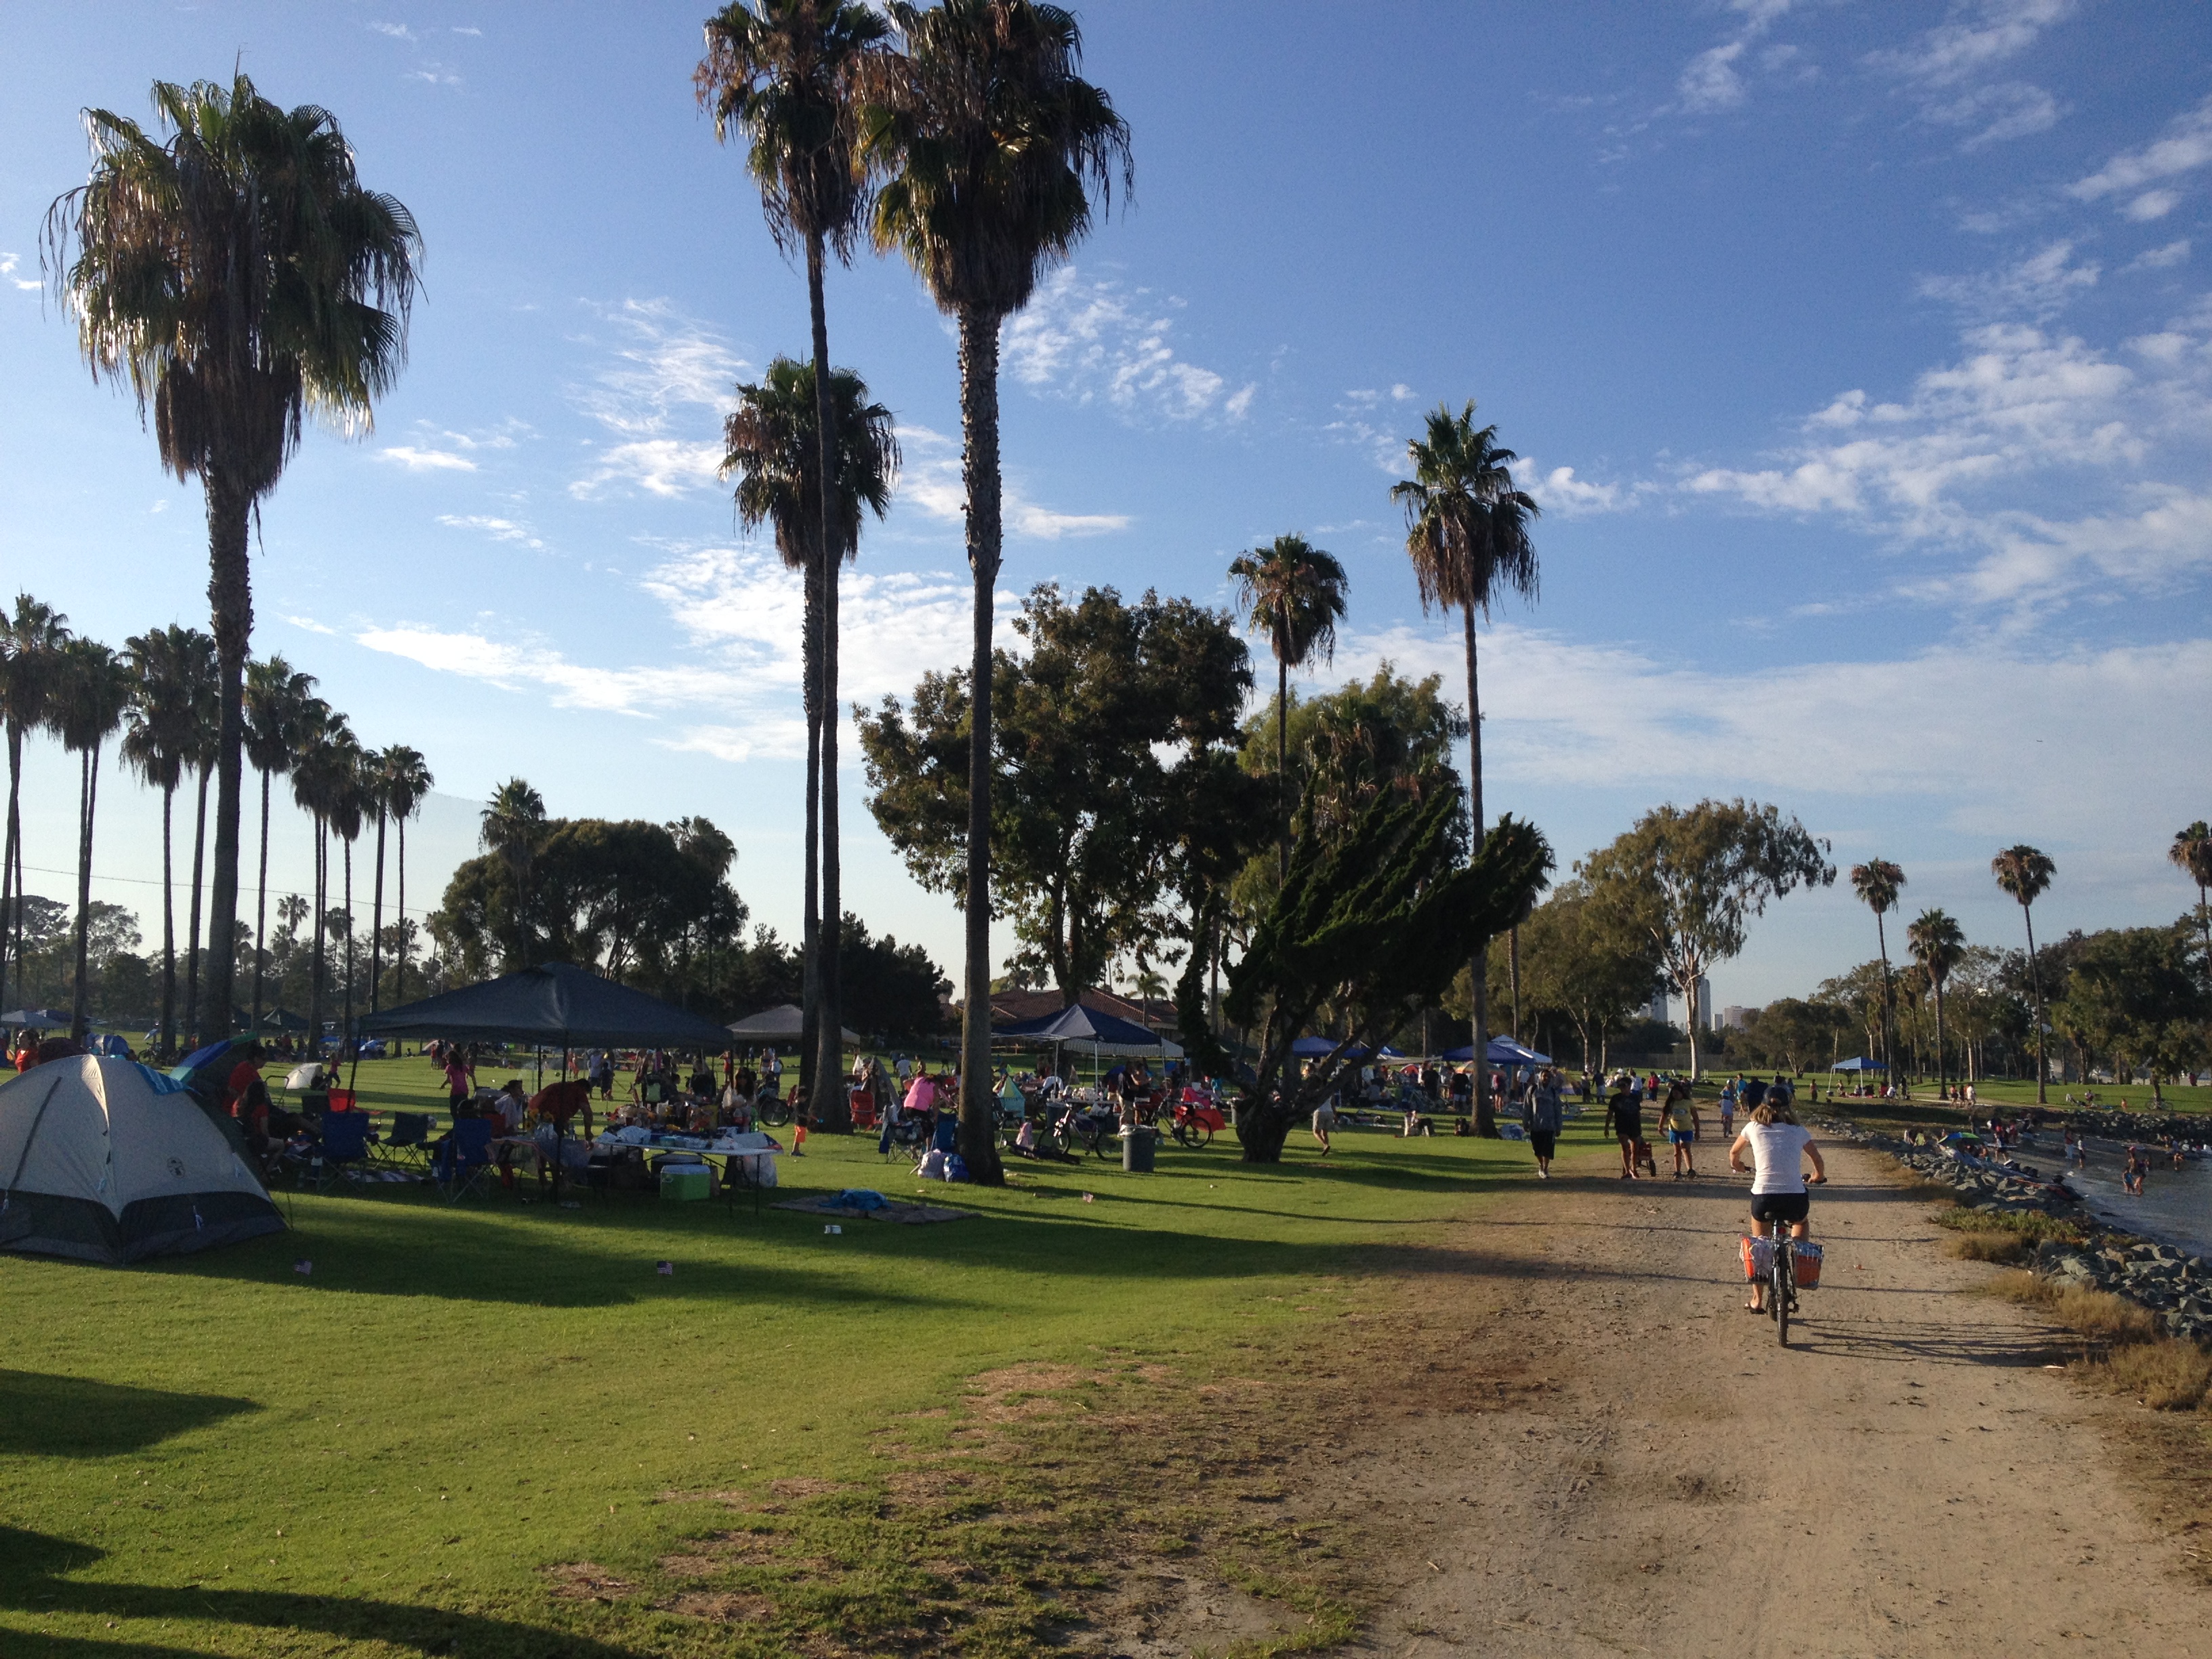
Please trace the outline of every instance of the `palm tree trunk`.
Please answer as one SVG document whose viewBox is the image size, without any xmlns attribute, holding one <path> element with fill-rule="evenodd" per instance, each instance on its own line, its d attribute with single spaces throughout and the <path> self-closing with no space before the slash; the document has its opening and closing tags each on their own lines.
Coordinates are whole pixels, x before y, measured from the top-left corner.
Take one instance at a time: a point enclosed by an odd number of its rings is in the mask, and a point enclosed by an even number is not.
<svg viewBox="0 0 2212 1659">
<path fill-rule="evenodd" d="M 1487 1057 L 1486 959 L 1488 939 L 1475 939 L 1470 965 L 1472 1060 L 1474 1067 L 1474 1107 L 1476 1133 L 1495 1139 L 1497 1130 L 1489 1088 L 1490 1070 Z M 1469 698 L 1471 854 L 1479 855 L 1485 835 L 1477 640 L 1473 605 L 1462 606 Z"/>
<path fill-rule="evenodd" d="M 2037 1097 L 2039 1104 L 2047 1104 L 2047 1072 L 2044 1012 L 2039 964 L 2033 939 L 2031 907 L 2023 902 L 2022 908 L 2027 938 L 2028 962 L 2034 1006 L 2037 1076 Z"/>
<path fill-rule="evenodd" d="M 351 1041 L 355 994 L 356 958 L 353 913 L 351 909 L 351 837 L 341 836 L 343 864 L 344 927 L 343 967 L 345 978 L 340 1053 L 344 1054 L 344 1045 Z"/>
<path fill-rule="evenodd" d="M 11 723 L 7 732 L 9 777 L 7 831 L 8 860 L 13 880 L 11 908 L 0 921 L 0 927 L 12 937 L 12 954 L 16 973 L 16 1001 L 19 1007 L 28 1006 L 24 993 L 27 982 L 23 957 L 24 914 L 27 908 L 20 813 L 20 785 L 22 729 Z M 4 991 L 4 957 L 0 957 L 0 991 Z"/>
<path fill-rule="evenodd" d="M 82 1046 L 87 1035 L 88 1001 L 88 911 L 97 752 L 96 744 L 81 754 L 80 827 L 77 908 L 74 935 L 74 977 L 71 1038 Z"/>
<path fill-rule="evenodd" d="M 809 240 L 808 280 L 815 381 L 820 493 L 821 609 L 819 757 L 821 899 L 818 927 L 820 968 L 817 976 L 816 1085 L 811 1098 L 814 1126 L 840 1134 L 851 1130 L 849 1104 L 842 1080 L 841 951 L 842 913 L 837 766 L 839 586 L 842 550 L 837 544 L 834 514 L 836 437 L 823 283 L 823 246 L 818 233 Z"/>
<path fill-rule="evenodd" d="M 804 809 L 805 838 L 802 935 L 802 1027 L 798 1059 L 800 1097 L 810 1100 L 820 1011 L 820 977 L 819 830 L 821 737 L 820 672 L 821 605 L 819 563 L 804 572 L 803 700 L 807 724 L 807 748 Z"/>
<path fill-rule="evenodd" d="M 1277 712 L 1278 758 L 1277 782 L 1279 834 L 1279 888 L 1287 883 L 1287 865 L 1290 839 L 1290 825 L 1287 787 L 1287 659 L 1281 652 L 1281 641 L 1278 640 L 1279 690 Z"/>
<path fill-rule="evenodd" d="M 1890 1069 L 1890 1082 L 1896 1083 L 1892 1020 L 1892 981 L 1886 945 L 1886 931 L 1883 925 L 1881 911 L 1876 910 L 1878 944 L 1882 967 L 1882 989 L 1881 1036 L 1882 1063 Z"/>
<path fill-rule="evenodd" d="M 6 738 L 9 780 L 3 845 L 0 845 L 0 1006 L 7 1000 L 7 969 L 15 947 L 20 896 L 15 890 L 18 837 L 20 830 L 17 805 L 20 781 L 21 733 L 11 720 L 7 726 Z"/>
<path fill-rule="evenodd" d="M 198 1048 L 203 1028 L 200 1018 L 202 886 L 209 774 L 202 768 L 198 782 L 187 954 L 185 1026 L 189 1048 Z"/>
<path fill-rule="evenodd" d="M 405 817 L 402 815 L 398 823 L 398 890 L 397 895 L 398 940 L 396 989 L 398 1002 L 404 1005 L 406 1000 L 404 975 L 409 951 L 409 939 L 404 902 Z"/>
<path fill-rule="evenodd" d="M 1002 544 L 998 376 L 1000 316 L 970 307 L 958 319 L 967 545 L 973 583 L 970 746 L 965 913 L 965 980 L 959 1142 L 972 1179 L 994 1186 L 1005 1183 L 995 1135 L 995 1113 L 989 1066 L 991 966 L 990 811 L 993 751 L 992 701 L 994 605 Z"/>
<path fill-rule="evenodd" d="M 176 975 L 173 884 L 173 787 L 163 788 L 162 857 L 163 864 L 163 955 L 161 1012 L 158 1041 L 160 1053 L 165 1059 L 175 1053 Z"/>
<path fill-rule="evenodd" d="M 381 907 L 383 890 L 386 815 L 383 808 L 379 810 L 372 921 L 372 952 L 370 999 L 372 1014 L 380 1008 Z"/>
<path fill-rule="evenodd" d="M 1521 999 L 1519 978 L 1518 932 L 1517 924 L 1509 930 L 1509 979 L 1511 996 L 1512 1037 L 1516 1043 L 1522 1040 L 1521 1017 Z"/>
<path fill-rule="evenodd" d="M 252 501 L 246 492 L 222 483 L 218 474 L 208 479 L 207 495 L 211 566 L 209 594 L 219 670 L 220 715 L 216 755 L 217 803 L 208 934 L 210 951 L 202 1024 L 222 1039 L 230 1036 L 233 1018 L 243 755 L 243 680 L 253 620 L 248 557 L 247 517 Z"/>
<path fill-rule="evenodd" d="M 257 893 L 255 972 L 252 1006 L 252 1031 L 258 1037 L 263 1013 L 263 996 L 267 969 L 265 944 L 266 885 L 270 818 L 270 774 L 264 769 L 260 775 L 260 835 Z"/>
<path fill-rule="evenodd" d="M 325 915 L 327 857 L 324 818 L 319 811 L 313 816 L 314 848 L 313 873 L 313 908 L 310 921 L 312 938 L 309 1042 L 312 1054 L 320 1055 L 325 975 Z"/>
<path fill-rule="evenodd" d="M 1941 980 L 1935 981 L 1936 1042 L 1939 1078 L 1939 1100 L 1948 1094 L 1948 1059 L 1945 1039 L 1945 1019 L 1944 991 Z"/>
</svg>

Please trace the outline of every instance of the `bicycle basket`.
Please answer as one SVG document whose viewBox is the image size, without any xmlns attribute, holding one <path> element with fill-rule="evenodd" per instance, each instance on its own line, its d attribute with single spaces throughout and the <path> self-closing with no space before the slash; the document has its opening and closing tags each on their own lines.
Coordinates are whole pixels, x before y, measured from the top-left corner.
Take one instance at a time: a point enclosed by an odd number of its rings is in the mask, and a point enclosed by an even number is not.
<svg viewBox="0 0 2212 1659">
<path fill-rule="evenodd" d="M 1795 1283 L 1801 1289 L 1816 1288 L 1820 1285 L 1823 1254 L 1822 1246 L 1809 1241 L 1798 1241 L 1795 1246 Z"/>
</svg>

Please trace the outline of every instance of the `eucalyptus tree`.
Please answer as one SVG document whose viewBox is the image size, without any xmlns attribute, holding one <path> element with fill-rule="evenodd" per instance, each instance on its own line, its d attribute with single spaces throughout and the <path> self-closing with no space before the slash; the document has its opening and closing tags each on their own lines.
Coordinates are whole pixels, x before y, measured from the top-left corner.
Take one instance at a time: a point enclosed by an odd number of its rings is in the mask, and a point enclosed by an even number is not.
<svg viewBox="0 0 2212 1659">
<path fill-rule="evenodd" d="M 1908 883 L 1905 873 L 1898 864 L 1876 858 L 1852 867 L 1848 874 L 1855 895 L 1874 912 L 1877 923 L 1878 945 L 1882 974 L 1881 1022 L 1881 1058 L 1885 1065 L 1893 1066 L 1892 1042 L 1893 993 L 1886 941 L 1885 915 L 1897 907 L 1901 890 Z"/>
<path fill-rule="evenodd" d="M 1936 1044 L 1940 1097 L 1948 1091 L 1949 1078 L 1946 1043 L 1945 1000 L 1948 981 L 1964 954 L 1966 942 L 1957 921 L 1940 908 L 1929 908 L 1907 927 L 1907 938 L 1913 958 L 1927 978 L 1933 994 L 1936 1024 Z"/>
<path fill-rule="evenodd" d="M 2047 1103 L 2046 1036 L 2043 988 L 2033 930 L 2032 906 L 2048 889 L 2055 874 L 2055 864 L 2050 857 L 2030 845 L 2019 844 L 2002 851 L 1992 860 L 1992 872 L 1999 887 L 2021 906 L 2027 939 L 2027 963 L 2034 1006 L 2038 1103 Z"/>
<path fill-rule="evenodd" d="M 213 640 L 196 630 L 173 624 L 126 640 L 126 655 L 134 685 L 120 752 L 125 762 L 162 796 L 162 974 L 158 1028 L 158 1051 L 165 1056 L 174 1053 L 177 1031 L 173 817 L 173 797 L 181 782 L 187 760 L 197 753 L 203 710 L 196 707 L 198 687 L 212 677 Z"/>
<path fill-rule="evenodd" d="M 300 726 L 316 684 L 315 678 L 293 669 L 283 656 L 277 655 L 249 663 L 245 679 L 243 722 L 245 753 L 260 779 L 260 830 L 254 936 L 256 968 L 252 1000 L 252 1030 L 259 1032 L 263 1012 L 262 1000 L 267 972 L 266 918 L 271 781 L 276 775 L 289 775 L 296 757 Z"/>
<path fill-rule="evenodd" d="M 1313 547 L 1303 536 L 1281 535 L 1267 546 L 1240 555 L 1229 567 L 1251 628 L 1267 635 L 1278 665 L 1279 687 L 1276 708 L 1279 879 L 1288 872 L 1290 800 L 1288 791 L 1288 672 L 1318 655 L 1324 663 L 1333 661 L 1337 626 L 1346 614 L 1348 578 L 1341 564 L 1330 554 Z"/>
<path fill-rule="evenodd" d="M 1497 443 L 1497 427 L 1474 427 L 1475 403 L 1470 399 L 1457 416 L 1443 404 L 1427 416 L 1425 435 L 1407 444 L 1415 477 L 1392 485 L 1391 499 L 1403 506 L 1407 523 L 1407 549 L 1424 612 L 1435 606 L 1462 611 L 1468 676 L 1470 749 L 1469 800 L 1474 846 L 1482 844 L 1486 824 L 1475 612 L 1488 614 L 1508 591 L 1533 600 L 1539 589 L 1539 566 L 1530 526 L 1540 510 L 1534 500 L 1516 488 L 1510 466 L 1518 455 Z M 1486 938 L 1480 938 L 1470 966 L 1477 1121 L 1489 1132 Z"/>
<path fill-rule="evenodd" d="M 61 648 L 70 637 L 66 617 L 19 591 L 11 613 L 0 615 L 0 724 L 3 722 L 9 775 L 3 852 L 0 856 L 0 1001 L 5 1001 L 7 965 L 13 959 L 17 974 L 16 1006 L 27 1006 L 22 963 L 24 894 L 20 806 L 22 745 L 26 735 L 50 725 L 62 662 Z"/>
<path fill-rule="evenodd" d="M 55 200 L 46 216 L 42 264 L 77 321 L 80 346 L 94 379 L 127 382 L 143 414 L 151 407 L 161 463 L 180 479 L 197 476 L 204 486 L 210 542 L 211 630 L 217 645 L 222 709 L 216 759 L 218 781 L 210 934 L 224 943 L 210 964 L 206 1024 L 226 1034 L 232 1022 L 243 735 L 242 693 L 252 623 L 248 527 L 297 447 L 309 411 L 346 434 L 368 430 L 374 401 L 395 383 L 402 362 L 422 244 L 411 216 L 400 203 L 360 183 L 354 151 L 331 112 L 310 104 L 286 111 L 264 98 L 241 70 L 230 84 L 155 82 L 151 94 L 168 141 L 106 109 L 83 112 L 94 161 L 88 183 Z"/>
<path fill-rule="evenodd" d="M 845 1127 L 837 963 L 842 907 L 836 750 L 839 577 L 842 468 L 832 447 L 842 427 L 834 403 L 823 283 L 829 255 L 848 265 L 866 201 L 867 171 L 860 152 L 860 96 L 871 58 L 880 52 L 890 31 L 884 17 L 870 6 L 836 0 L 735 0 L 706 22 L 707 56 L 694 77 L 700 98 L 714 110 L 717 138 L 726 142 L 732 126 L 741 131 L 770 234 L 786 254 L 803 250 L 806 261 L 811 347 L 812 489 L 803 510 L 814 521 L 807 595 L 809 754 L 806 795 L 805 1036 L 820 1048 L 802 1056 L 816 1085 L 815 1121 Z"/>
<path fill-rule="evenodd" d="M 66 750 L 80 757 L 80 806 L 76 917 L 74 933 L 74 981 L 71 1036 L 82 1043 L 86 1035 L 88 1008 L 88 951 L 93 848 L 101 751 L 107 738 L 118 732 L 131 698 L 133 682 L 128 662 L 106 645 L 86 638 L 71 638 L 60 647 L 52 722 Z"/>
<path fill-rule="evenodd" d="M 2176 833 L 2169 849 L 2169 860 L 2194 882 L 2198 892 L 2197 920 L 2204 933 L 2209 971 L 2212 971 L 2212 904 L 2207 904 L 2208 889 L 2212 889 L 2212 825 L 2200 819 Z"/>
<path fill-rule="evenodd" d="M 818 1022 L 818 1053 L 810 1051 L 815 1123 L 836 1131 L 846 1127 L 847 1107 L 841 1056 L 842 998 L 836 965 L 842 907 L 837 807 L 837 711 L 834 588 L 842 563 L 856 556 L 864 517 L 887 513 L 901 457 L 890 410 L 870 400 L 866 382 L 851 368 L 834 371 L 830 389 L 830 554 L 822 555 L 819 475 L 824 447 L 817 437 L 820 398 L 811 365 L 779 356 L 757 384 L 739 385 L 738 409 L 726 421 L 723 477 L 735 477 L 736 513 L 747 530 L 768 525 L 784 564 L 801 573 L 809 599 L 803 644 L 808 744 L 804 995 Z"/>
<path fill-rule="evenodd" d="M 397 827 L 398 860 L 398 956 L 397 988 L 399 1001 L 405 1002 L 404 978 L 409 954 L 405 900 L 406 831 L 408 821 L 416 815 L 434 781 L 423 757 L 411 747 L 393 744 L 384 750 L 383 795 L 385 809 Z"/>
<path fill-rule="evenodd" d="M 951 0 L 927 9 L 895 0 L 885 8 L 899 45 L 872 67 L 866 127 L 869 154 L 885 176 L 875 200 L 872 226 L 878 247 L 902 253 L 958 329 L 967 551 L 973 584 L 968 861 L 963 888 L 965 927 L 961 1148 L 973 1174 L 994 1184 L 1004 1179 L 994 1139 L 989 1057 L 993 600 L 1002 555 L 1002 489 L 998 394 L 1000 331 L 1006 318 L 1026 306 L 1043 270 L 1066 259 L 1091 228 L 1095 199 L 1108 209 L 1117 175 L 1125 194 L 1133 185 L 1127 127 L 1104 92 L 1080 78 L 1081 34 L 1073 13 L 1030 0 Z"/>
</svg>

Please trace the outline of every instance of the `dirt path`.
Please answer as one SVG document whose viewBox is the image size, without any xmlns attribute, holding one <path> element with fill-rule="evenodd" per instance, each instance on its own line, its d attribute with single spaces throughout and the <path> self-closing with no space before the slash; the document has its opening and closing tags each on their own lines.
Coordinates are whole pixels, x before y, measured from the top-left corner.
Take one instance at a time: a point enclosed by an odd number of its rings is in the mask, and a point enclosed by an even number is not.
<svg viewBox="0 0 2212 1659">
<path fill-rule="evenodd" d="M 1767 1320 L 1747 1315 L 1733 1258 L 1747 1190 L 1741 1182 L 1557 1182 L 1458 1230 L 1433 1275 L 1414 1287 L 1409 1367 L 1395 1384 L 1349 1376 L 1338 1384 L 1373 1408 L 1363 1428 L 1314 1460 L 1292 1515 L 1367 1509 L 1409 1543 L 1385 1573 L 1395 1589 L 1357 1652 L 1397 1655 L 2021 1655 L 2212 1656 L 2212 1595 L 2142 1498 L 2122 1419 L 2134 1407 L 2093 1396 L 2044 1365 L 2066 1355 L 2063 1336 L 1997 1299 L 1960 1294 L 1991 1271 L 1945 1256 L 1925 1198 L 1900 1190 L 1876 1158 L 1846 1149 L 1831 1155 L 1832 1183 L 1815 1202 L 1828 1269 L 1784 1352 Z"/>
</svg>

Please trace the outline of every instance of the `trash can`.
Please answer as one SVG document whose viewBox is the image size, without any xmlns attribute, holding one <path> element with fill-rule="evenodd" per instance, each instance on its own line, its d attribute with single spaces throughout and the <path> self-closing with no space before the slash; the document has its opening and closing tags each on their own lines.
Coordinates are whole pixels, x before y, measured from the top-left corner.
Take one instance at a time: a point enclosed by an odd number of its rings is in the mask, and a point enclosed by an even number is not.
<svg viewBox="0 0 2212 1659">
<path fill-rule="evenodd" d="M 1122 1129 L 1122 1168 L 1125 1172 L 1146 1173 L 1153 1172 L 1157 1132 L 1149 1127 L 1135 1126 Z"/>
</svg>

